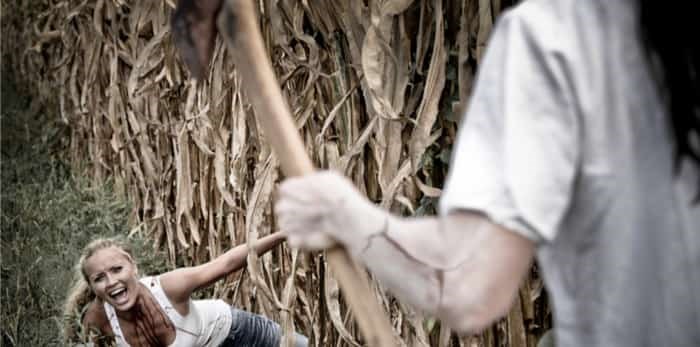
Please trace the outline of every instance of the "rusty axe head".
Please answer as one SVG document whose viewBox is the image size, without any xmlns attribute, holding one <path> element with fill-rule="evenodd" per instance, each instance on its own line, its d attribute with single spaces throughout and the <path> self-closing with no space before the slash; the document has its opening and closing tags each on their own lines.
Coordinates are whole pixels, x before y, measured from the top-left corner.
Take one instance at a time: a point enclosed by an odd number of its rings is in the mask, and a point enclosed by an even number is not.
<svg viewBox="0 0 700 347">
<path fill-rule="evenodd" d="M 197 80 L 205 77 L 209 63 L 213 53 L 217 31 L 216 24 L 216 19 L 220 11 L 223 0 L 179 0 L 171 20 L 172 31 L 175 45 L 185 64 Z"/>
</svg>

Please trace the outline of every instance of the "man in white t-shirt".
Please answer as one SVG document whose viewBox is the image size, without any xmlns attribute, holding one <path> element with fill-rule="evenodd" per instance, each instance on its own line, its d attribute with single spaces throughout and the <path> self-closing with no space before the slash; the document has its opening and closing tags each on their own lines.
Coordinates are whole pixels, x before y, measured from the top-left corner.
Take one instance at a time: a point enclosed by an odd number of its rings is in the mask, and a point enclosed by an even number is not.
<svg viewBox="0 0 700 347">
<path fill-rule="evenodd" d="M 437 317 L 463 333 L 482 329 L 507 312 L 520 284 L 536 255 L 554 306 L 554 337 L 559 346 L 700 346 L 700 204 L 693 203 L 700 171 L 691 159 L 675 157 L 674 131 L 666 102 L 660 94 L 640 33 L 638 2 L 631 0 L 535 0 L 522 3 L 502 16 L 495 27 L 454 149 L 449 177 L 440 202 L 440 216 L 429 218 L 405 218 L 394 216 L 370 203 L 343 176 L 328 172 L 287 180 L 280 188 L 280 198 L 276 208 L 281 229 L 288 233 L 289 244 L 317 250 L 340 242 L 401 299 Z"/>
</svg>

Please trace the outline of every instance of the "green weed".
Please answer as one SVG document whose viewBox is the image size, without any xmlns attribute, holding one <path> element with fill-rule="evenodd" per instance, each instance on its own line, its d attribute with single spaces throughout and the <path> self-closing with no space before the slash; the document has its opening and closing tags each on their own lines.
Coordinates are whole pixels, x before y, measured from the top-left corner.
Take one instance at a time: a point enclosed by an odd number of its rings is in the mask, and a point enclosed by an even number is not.
<svg viewBox="0 0 700 347">
<path fill-rule="evenodd" d="M 128 232 L 128 217 L 131 209 L 126 202 L 117 198 L 109 185 L 93 187 L 85 180 L 71 175 L 70 168 L 60 157 L 66 136 L 62 127 L 54 121 L 57 117 L 44 111 L 25 96 L 17 93 L 18 88 L 3 73 L 1 117 L 2 124 L 1 205 L 1 283 L 0 292 L 2 316 L 0 330 L 2 346 L 63 346 L 61 331 L 63 301 L 73 278 L 73 269 L 83 246 L 95 237 L 125 236 Z M 134 252 L 142 273 L 163 272 L 166 268 L 165 255 L 153 250 L 149 242 L 137 233 L 128 238 L 129 246 Z"/>
</svg>

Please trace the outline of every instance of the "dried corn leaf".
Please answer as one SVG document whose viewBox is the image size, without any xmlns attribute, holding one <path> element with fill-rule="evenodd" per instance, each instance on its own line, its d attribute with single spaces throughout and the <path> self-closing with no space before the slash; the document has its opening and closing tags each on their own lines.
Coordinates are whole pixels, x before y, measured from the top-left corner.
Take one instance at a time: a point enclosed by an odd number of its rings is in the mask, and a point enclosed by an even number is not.
<svg viewBox="0 0 700 347">
<path fill-rule="evenodd" d="M 171 263 L 199 264 L 212 259 L 234 245 L 252 241 L 275 230 L 270 206 L 277 177 L 277 166 L 255 122 L 227 48 L 217 41 L 207 80 L 193 83 L 182 65 L 169 34 L 169 20 L 175 1 L 94 0 L 90 1 L 39 0 L 3 3 L 3 63 L 15 69 L 41 100 L 57 104 L 60 117 L 70 128 L 69 158 L 75 168 L 91 175 L 95 182 L 112 179 L 134 207 L 134 221 L 153 237 L 155 246 L 166 249 Z M 428 149 L 454 142 L 456 123 L 442 120 L 441 115 L 463 106 L 495 17 L 508 2 L 501 0 L 436 1 L 386 0 L 353 1 L 271 0 L 259 2 L 267 48 L 308 149 L 319 165 L 340 170 L 352 178 L 358 188 L 384 207 L 409 213 L 440 193 L 445 166 L 418 166 L 435 160 Z M 261 258 L 250 253 L 248 269 L 216 285 L 214 293 L 225 297 L 241 308 L 267 314 L 281 322 L 288 337 L 293 328 L 311 336 L 317 346 L 359 346 L 361 339 L 340 292 L 321 260 L 283 248 Z M 545 326 L 548 312 L 539 293 L 538 277 L 533 273 L 533 284 L 523 288 L 521 310 L 479 336 L 458 339 L 447 331 L 422 326 L 422 318 L 397 304 L 374 283 L 375 292 L 392 317 L 395 330 L 407 346 L 424 345 L 494 346 L 498 341 L 532 346 L 536 337 L 519 319 Z M 438 102 L 447 94 L 460 96 L 456 105 Z M 456 64 L 458 78 L 447 79 L 447 67 Z M 455 60 L 447 53 L 457 51 Z"/>
</svg>

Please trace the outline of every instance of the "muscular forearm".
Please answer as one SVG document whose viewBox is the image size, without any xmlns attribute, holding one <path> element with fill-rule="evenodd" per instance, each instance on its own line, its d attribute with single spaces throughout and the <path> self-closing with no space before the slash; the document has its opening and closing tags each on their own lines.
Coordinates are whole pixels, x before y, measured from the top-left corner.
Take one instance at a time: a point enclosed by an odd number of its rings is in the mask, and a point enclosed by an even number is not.
<svg viewBox="0 0 700 347">
<path fill-rule="evenodd" d="M 368 238 L 364 246 L 362 241 L 349 245 L 355 257 L 364 263 L 388 289 L 404 300 L 419 308 L 444 320 L 448 325 L 462 332 L 471 332 L 480 330 L 507 312 L 522 277 L 528 270 L 533 251 L 531 242 L 492 223 L 482 216 L 468 213 L 459 213 L 449 216 L 417 219 L 397 218 L 387 214 L 384 229 Z"/>
<path fill-rule="evenodd" d="M 280 198 L 275 208 L 281 229 L 287 232 L 290 246 L 311 249 L 323 249 L 339 242 L 374 273 L 388 289 L 411 304 L 441 318 L 451 327 L 464 332 L 478 330 L 506 312 L 522 278 L 529 268 L 534 248 L 532 242 L 491 222 L 488 218 L 475 213 L 459 212 L 444 217 L 422 218 L 401 218 L 393 216 L 370 202 L 360 194 L 350 181 L 335 172 L 321 172 L 306 178 L 289 178 L 280 188 Z"/>
</svg>

